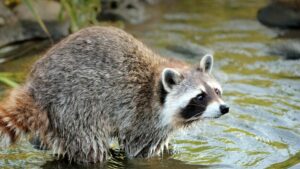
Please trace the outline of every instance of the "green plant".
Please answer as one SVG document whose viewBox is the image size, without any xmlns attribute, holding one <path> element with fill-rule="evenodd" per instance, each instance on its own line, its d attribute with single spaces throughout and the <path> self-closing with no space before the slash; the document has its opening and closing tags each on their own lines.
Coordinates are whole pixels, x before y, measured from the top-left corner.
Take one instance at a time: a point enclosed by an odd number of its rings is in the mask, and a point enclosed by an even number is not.
<svg viewBox="0 0 300 169">
<path fill-rule="evenodd" d="M 45 33 L 46 33 L 50 40 L 51 40 L 51 36 L 46 26 L 37 12 L 33 5 L 33 1 L 31 0 L 24 0 L 24 2 L 35 18 Z"/>
<path fill-rule="evenodd" d="M 71 31 L 74 32 L 83 27 L 91 25 L 94 25 L 98 23 L 97 19 L 97 15 L 100 11 L 101 6 L 100 4 L 100 0 L 60 0 L 61 5 L 62 7 L 62 11 L 65 11 L 71 22 Z M 65 12 L 61 12 L 62 14 Z"/>
<path fill-rule="evenodd" d="M 97 14 L 100 12 L 101 6 L 100 0 L 60 0 L 61 7 L 61 11 L 59 17 L 58 15 L 58 19 L 62 20 L 66 19 L 65 16 L 67 16 L 70 20 L 71 26 L 70 31 L 74 32 L 84 27 L 97 24 L 98 23 L 97 18 Z M 35 18 L 43 30 L 47 35 L 51 40 L 51 36 L 46 26 L 36 10 L 33 4 L 36 2 L 33 0 L 24 0 L 24 2 Z"/>
<path fill-rule="evenodd" d="M 0 71 L 0 83 L 4 84 L 11 87 L 15 87 L 19 86 L 19 84 L 15 82 L 12 80 L 11 80 L 10 76 L 11 78 L 11 74 L 9 73 L 1 73 Z"/>
</svg>

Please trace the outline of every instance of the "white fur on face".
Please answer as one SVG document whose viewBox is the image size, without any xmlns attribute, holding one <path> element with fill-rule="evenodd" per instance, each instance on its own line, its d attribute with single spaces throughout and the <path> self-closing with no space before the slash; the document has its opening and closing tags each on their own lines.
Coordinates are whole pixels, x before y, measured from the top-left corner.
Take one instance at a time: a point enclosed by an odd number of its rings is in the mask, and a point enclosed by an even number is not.
<svg viewBox="0 0 300 169">
<path fill-rule="evenodd" d="M 209 104 L 206 109 L 201 116 L 203 118 L 217 118 L 221 116 L 222 115 L 220 110 L 220 106 L 221 104 L 217 102 L 212 102 L 214 103 Z"/>
<path fill-rule="evenodd" d="M 162 111 L 161 117 L 161 121 L 163 126 L 170 124 L 171 124 L 173 118 L 176 113 L 181 109 L 187 106 L 191 99 L 202 93 L 203 92 L 199 89 L 200 90 L 191 90 L 187 92 L 184 93 L 186 94 L 179 96 L 181 97 L 172 97 L 172 95 L 171 94 L 167 96 L 166 101 L 164 107 Z"/>
<path fill-rule="evenodd" d="M 200 85 L 199 84 L 198 89 L 201 90 L 199 91 L 206 92 L 206 90 L 204 86 Z M 199 92 L 199 94 L 200 94 L 200 93 Z"/>
<path fill-rule="evenodd" d="M 220 84 L 218 82 L 214 81 L 208 81 L 207 83 L 211 88 L 215 89 L 215 88 L 219 90 L 221 93 L 222 95 L 223 91 Z"/>
</svg>

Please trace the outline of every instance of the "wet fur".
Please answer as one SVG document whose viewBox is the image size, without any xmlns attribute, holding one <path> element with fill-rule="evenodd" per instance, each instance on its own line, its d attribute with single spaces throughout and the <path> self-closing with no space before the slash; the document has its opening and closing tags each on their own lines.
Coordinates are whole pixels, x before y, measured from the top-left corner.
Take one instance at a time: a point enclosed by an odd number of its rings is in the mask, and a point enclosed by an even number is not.
<svg viewBox="0 0 300 169">
<path fill-rule="evenodd" d="M 119 29 L 111 27 L 92 27 L 80 31 L 63 40 L 51 49 L 35 64 L 25 85 L 14 91 L 6 102 L 1 104 L 0 111 L 0 128 L 2 139 L 7 144 L 15 143 L 22 134 L 37 134 L 41 139 L 42 143 L 50 148 L 61 157 L 67 156 L 70 161 L 81 162 L 103 162 L 109 157 L 109 138 L 117 137 L 121 146 L 125 151 L 128 157 L 149 157 L 159 154 L 166 144 L 173 127 L 159 125 L 160 117 L 159 117 L 164 99 L 162 92 L 160 75 L 163 67 L 180 67 L 182 71 L 188 67 L 185 63 L 172 59 L 165 59 L 158 56 L 130 35 Z"/>
<path fill-rule="evenodd" d="M 198 66 L 193 67 L 175 59 L 162 58 L 154 53 L 133 37 L 120 29 L 109 27 L 89 27 L 71 35 L 50 49 L 45 56 L 35 63 L 25 84 L 11 93 L 7 101 L 0 106 L 0 127 L 1 141 L 8 145 L 16 142 L 24 134 L 37 135 L 45 146 L 51 148 L 58 157 L 67 157 L 69 161 L 74 161 L 78 163 L 102 162 L 110 157 L 109 148 L 109 142 L 111 138 L 117 138 L 121 147 L 129 158 L 142 157 L 150 157 L 160 154 L 168 144 L 169 136 L 177 129 L 188 126 L 194 121 L 199 121 L 202 114 L 207 118 L 221 116 L 218 105 L 206 110 L 209 104 L 213 103 L 224 104 L 220 96 L 216 95 L 215 88 L 222 89 L 210 74 L 213 63 L 213 57 L 209 54 L 205 55 Z M 190 101 L 201 92 L 206 92 L 206 100 L 197 104 Z"/>
<path fill-rule="evenodd" d="M 0 103 L 0 134 L 1 138 L 0 140 L 2 146 L 7 146 L 14 143 L 18 141 L 22 134 L 29 134 L 27 133 L 37 134 L 45 140 L 44 144 L 48 144 L 46 142 L 46 138 L 49 121 L 46 112 L 43 112 L 30 95 L 25 86 L 14 90 L 10 93 L 8 98 L 4 101 Z"/>
</svg>

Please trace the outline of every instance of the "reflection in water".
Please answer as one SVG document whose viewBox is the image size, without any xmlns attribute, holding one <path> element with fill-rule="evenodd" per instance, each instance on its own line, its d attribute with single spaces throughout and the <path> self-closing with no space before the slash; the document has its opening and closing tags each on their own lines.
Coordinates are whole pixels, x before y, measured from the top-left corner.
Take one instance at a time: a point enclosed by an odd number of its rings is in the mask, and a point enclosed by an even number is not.
<svg viewBox="0 0 300 169">
<path fill-rule="evenodd" d="M 212 168 L 231 168 L 231 166 L 227 165 L 205 165 L 187 164 L 179 160 L 177 160 L 170 158 L 162 159 L 158 158 L 146 159 L 148 160 L 142 159 L 117 159 L 115 158 L 102 165 L 98 164 L 91 165 L 87 165 L 69 164 L 68 162 L 60 161 L 56 161 L 56 160 L 48 162 L 41 167 L 44 169 L 66 169 L 64 168 L 73 169 L 99 169 L 103 168 L 112 169 L 129 169 L 127 168 L 134 169 L 161 169 L 165 168 L 174 169 L 191 169 Z"/>
<path fill-rule="evenodd" d="M 267 168 L 265 167 L 276 168 L 299 166 L 300 160 L 300 82 L 300 60 L 285 60 L 268 54 L 267 47 L 269 43 L 273 42 L 277 32 L 264 27 L 256 21 L 256 11 L 268 1 L 266 0 L 260 1 L 216 0 L 190 0 L 186 1 L 174 1 L 170 4 L 166 3 L 150 11 L 162 15 L 142 25 L 127 27 L 127 31 L 132 33 L 158 52 L 165 56 L 170 56 L 185 59 L 191 63 L 199 63 L 201 52 L 210 48 L 215 51 L 215 69 L 213 73 L 222 82 L 224 90 L 224 99 L 230 104 L 231 112 L 227 115 L 217 120 L 201 122 L 194 127 L 177 133 L 172 141 L 174 153 L 164 158 L 142 159 L 127 159 L 120 155 L 116 155 L 114 159 L 110 160 L 103 166 L 95 165 L 86 167 L 55 161 L 51 161 L 49 155 L 32 149 L 29 144 L 22 144 L 8 150 L 0 150 L 1 155 L 0 166 L 26 166 L 30 168 L 44 164 L 42 168 L 169 168 L 173 169 L 196 168 Z M 24 70 L 15 65 L 29 58 L 24 58 L 2 65 L 0 69 L 24 74 Z"/>
</svg>

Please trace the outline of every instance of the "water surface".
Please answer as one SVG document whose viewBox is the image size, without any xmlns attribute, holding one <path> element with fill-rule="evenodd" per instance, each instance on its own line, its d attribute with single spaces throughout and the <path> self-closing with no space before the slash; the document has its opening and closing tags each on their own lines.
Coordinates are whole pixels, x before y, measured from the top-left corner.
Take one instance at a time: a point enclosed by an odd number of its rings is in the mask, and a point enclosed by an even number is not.
<svg viewBox="0 0 300 169">
<path fill-rule="evenodd" d="M 121 154 L 117 155 L 103 167 L 108 168 L 169 168 L 173 169 L 198 168 L 300 168 L 300 60 L 285 60 L 277 56 L 272 56 L 267 53 L 268 45 L 276 40 L 278 32 L 267 28 L 259 24 L 256 20 L 256 11 L 265 4 L 267 0 L 260 1 L 250 0 L 246 1 L 232 0 L 188 0 L 162 4 L 150 11 L 155 16 L 145 24 L 137 26 L 127 26 L 126 30 L 136 36 L 161 55 L 183 59 L 191 63 L 198 63 L 203 50 L 215 52 L 215 63 L 213 72 L 223 85 L 224 98 L 232 109 L 229 114 L 219 119 L 211 121 L 204 121 L 190 129 L 178 132 L 172 139 L 172 154 L 150 159 L 137 159 L 131 160 L 127 159 Z M 0 167 L 55 168 L 101 168 L 97 165 L 88 167 L 69 165 L 65 163 L 54 161 L 50 154 L 33 149 L 30 144 L 25 141 L 9 149 L 0 149 Z M 12 72 L 21 83 L 28 71 L 28 66 L 39 56 L 35 55 L 1 65 L 1 71 Z M 30 62 L 18 67 L 19 62 Z"/>
</svg>

